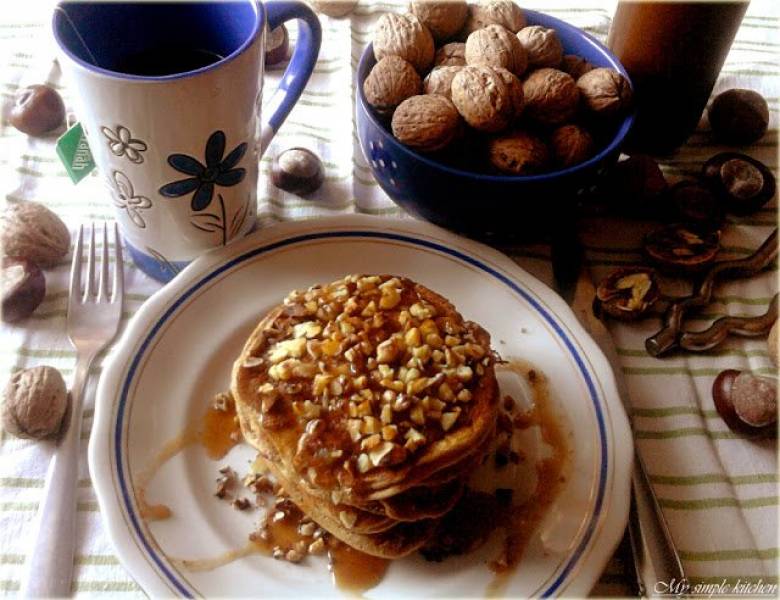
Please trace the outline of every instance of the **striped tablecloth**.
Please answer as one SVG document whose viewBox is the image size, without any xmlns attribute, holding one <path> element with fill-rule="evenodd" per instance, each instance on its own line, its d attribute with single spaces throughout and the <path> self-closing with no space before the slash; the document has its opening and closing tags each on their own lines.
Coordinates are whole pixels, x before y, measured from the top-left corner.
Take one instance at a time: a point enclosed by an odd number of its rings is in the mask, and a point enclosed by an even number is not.
<svg viewBox="0 0 780 600">
<path fill-rule="evenodd" d="M 714 376 L 724 368 L 742 369 L 765 375 L 774 374 L 764 340 L 731 339 L 715 352 L 656 360 L 645 354 L 643 339 L 657 327 L 657 322 L 647 321 L 631 326 L 610 325 L 630 391 L 638 442 L 691 579 L 711 583 L 738 579 L 776 583 L 778 568 L 776 443 L 748 442 L 731 433 L 715 413 L 709 390 Z M 395 216 L 401 213 L 374 183 L 354 135 L 352 96 L 357 58 L 370 37 L 373 19 L 386 10 L 399 10 L 401 4 L 361 3 L 350 18 L 337 20 L 322 17 L 324 45 L 312 81 L 261 163 L 259 218 L 261 227 L 281 221 L 355 212 Z M 60 214 L 71 227 L 90 219 L 111 219 L 111 206 L 94 174 L 74 188 L 55 154 L 53 139 L 30 139 L 9 126 L 6 119 L 17 87 L 43 82 L 59 87 L 70 107 L 71 91 L 62 89 L 48 26 L 51 7 L 48 2 L 17 3 L 0 18 L 0 87 L 3 103 L 0 124 L 0 184 L 4 200 L 33 199 L 44 203 Z M 13 595 L 20 585 L 20 574 L 50 452 L 48 445 L 19 440 L 0 432 L 0 594 Z M 770 133 L 745 151 L 774 167 L 777 159 L 780 6 L 772 0 L 752 0 L 715 90 L 742 86 L 759 90 L 768 98 L 771 114 Z M 47 272 L 47 296 L 39 310 L 21 326 L 0 326 L 0 383 L 14 370 L 44 364 L 56 365 L 67 378 L 72 375 L 75 357 L 65 335 L 68 264 L 69 259 Z M 142 596 L 143 592 L 119 563 L 105 533 L 84 460 L 79 484 L 77 545 L 74 590 L 77 595 Z M 592 273 L 597 279 L 618 266 L 640 262 L 639 245 L 643 224 L 605 220 L 584 222 L 581 231 Z M 306 145 L 325 159 L 326 185 L 307 201 L 277 190 L 268 182 L 269 157 L 289 145 Z M 775 269 L 755 278 L 718 285 L 713 304 L 699 315 L 701 325 L 718 315 L 763 313 L 778 286 Z M 603 1 L 539 0 L 525 4 L 567 20 L 603 40 L 608 29 L 614 3 Z M 757 247 L 777 221 L 776 201 L 752 216 L 731 220 L 724 233 L 724 254 L 743 257 Z M 696 174 L 704 159 L 723 149 L 712 144 L 705 122 L 684 148 L 661 162 L 670 179 Z M 625 595 L 630 592 L 629 561 L 624 550 L 617 553 L 594 591 L 596 595 Z M 547 283 L 551 283 L 550 250 L 545 245 L 503 248 L 522 266 Z M 125 323 L 159 286 L 128 263 Z M 89 407 L 84 415 L 84 448 L 89 434 L 93 412 Z M 671 282 L 667 292 L 687 292 L 684 284 Z M 268 74 L 268 90 L 274 85 L 279 73 Z M 99 359 L 93 371 L 97 376 L 102 366 Z M 95 390 L 88 389 L 89 404 Z"/>
</svg>

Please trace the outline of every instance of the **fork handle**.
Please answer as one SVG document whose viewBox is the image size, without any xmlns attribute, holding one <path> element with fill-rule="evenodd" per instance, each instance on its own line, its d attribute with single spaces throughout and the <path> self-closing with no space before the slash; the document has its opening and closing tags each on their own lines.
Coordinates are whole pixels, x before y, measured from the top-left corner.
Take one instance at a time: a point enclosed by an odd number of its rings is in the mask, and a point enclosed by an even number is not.
<svg viewBox="0 0 780 600">
<path fill-rule="evenodd" d="M 93 354 L 79 357 L 71 391 L 71 403 L 67 428 L 61 435 L 49 464 L 42 499 L 37 512 L 37 526 L 31 551 L 27 558 L 21 590 L 21 597 L 32 598 L 45 598 L 69 596 L 71 591 L 76 533 L 76 489 L 79 471 L 83 394 L 89 368 L 94 358 Z"/>
</svg>

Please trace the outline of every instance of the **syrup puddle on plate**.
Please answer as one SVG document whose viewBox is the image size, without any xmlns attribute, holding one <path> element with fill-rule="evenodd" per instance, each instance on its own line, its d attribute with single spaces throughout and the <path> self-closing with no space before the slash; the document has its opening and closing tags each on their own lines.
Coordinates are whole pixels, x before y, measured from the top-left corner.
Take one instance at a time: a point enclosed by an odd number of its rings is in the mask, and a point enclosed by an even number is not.
<svg viewBox="0 0 780 600">
<path fill-rule="evenodd" d="M 470 489 L 452 511 L 449 519 L 444 519 L 434 538 L 454 540 L 452 546 L 467 550 L 470 544 L 480 545 L 491 535 L 501 535 L 501 554 L 488 565 L 495 574 L 486 590 L 486 597 L 502 596 L 522 557 L 525 548 L 556 499 L 565 480 L 571 452 L 561 425 L 561 418 L 552 407 L 545 377 L 526 361 L 514 360 L 497 366 L 499 382 L 507 375 L 521 380 L 526 407 L 516 405 L 511 417 L 514 426 L 509 437 L 518 464 L 523 462 L 523 434 L 536 428 L 547 452 L 532 465 L 523 465 L 534 474 L 532 489 L 515 489 L 515 485 L 530 478 L 519 476 L 513 465 L 498 465 L 492 449 L 483 465 L 477 469 L 469 483 Z M 152 504 L 147 499 L 147 487 L 160 468 L 178 453 L 191 446 L 200 445 L 211 460 L 220 460 L 242 440 L 232 401 L 225 411 L 210 405 L 200 423 L 193 424 L 180 435 L 169 441 L 135 478 L 136 499 L 143 517 L 148 521 L 170 518 L 172 509 L 164 504 Z M 244 545 L 205 559 L 169 558 L 176 566 L 195 572 L 212 570 L 252 555 L 272 556 L 275 547 L 287 551 L 306 539 L 298 531 L 304 515 L 297 509 L 285 519 L 275 522 L 268 520 L 267 539 L 252 538 Z M 329 567 L 335 585 L 341 590 L 358 595 L 377 586 L 383 579 L 391 561 L 364 554 L 334 539 L 327 549 Z M 496 489 L 511 490 L 509 503 L 499 503 Z M 488 523 L 488 529 L 463 528 L 464 521 Z M 457 553 L 445 551 L 438 559 Z M 257 460 L 251 468 L 260 471 Z"/>
</svg>

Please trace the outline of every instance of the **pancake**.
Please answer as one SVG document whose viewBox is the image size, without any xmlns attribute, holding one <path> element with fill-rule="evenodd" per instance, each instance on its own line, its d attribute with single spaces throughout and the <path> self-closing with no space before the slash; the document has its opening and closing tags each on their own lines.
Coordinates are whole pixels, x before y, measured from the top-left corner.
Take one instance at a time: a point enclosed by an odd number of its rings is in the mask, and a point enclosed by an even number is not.
<svg viewBox="0 0 780 600">
<path fill-rule="evenodd" d="M 447 299 L 410 279 L 388 275 L 349 276 L 335 282 L 292 293 L 260 320 L 233 366 L 231 387 L 243 435 L 263 456 L 289 495 L 313 519 L 351 546 L 378 556 L 401 553 L 426 541 L 419 539 L 458 501 L 466 479 L 483 458 L 494 435 L 498 408 L 498 391 L 489 334 L 477 324 L 465 320 Z M 344 527 L 343 515 L 347 514 L 350 528 Z"/>
</svg>

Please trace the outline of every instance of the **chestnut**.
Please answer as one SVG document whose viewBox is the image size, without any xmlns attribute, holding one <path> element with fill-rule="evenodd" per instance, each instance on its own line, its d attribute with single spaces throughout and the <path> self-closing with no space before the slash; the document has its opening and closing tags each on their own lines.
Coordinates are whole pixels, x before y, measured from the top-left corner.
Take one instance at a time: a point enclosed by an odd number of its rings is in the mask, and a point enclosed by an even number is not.
<svg viewBox="0 0 780 600">
<path fill-rule="evenodd" d="M 707 112 L 712 131 L 716 139 L 729 144 L 744 145 L 750 144 L 763 137 L 767 130 L 769 122 L 769 111 L 767 103 L 763 96 L 757 92 L 747 89 L 729 89 L 717 95 L 712 102 Z"/>
<path fill-rule="evenodd" d="M 65 119 L 65 108 L 64 103 L 59 93 L 51 87 L 46 85 L 33 85 L 21 89 L 15 94 L 14 103 L 9 115 L 9 123 L 20 131 L 32 136 L 41 136 L 61 126 Z"/>
<path fill-rule="evenodd" d="M 273 66 L 279 64 L 287 60 L 289 49 L 289 36 L 286 28 L 283 24 L 268 32 L 265 43 L 265 66 Z"/>
<path fill-rule="evenodd" d="M 661 198 L 668 188 L 666 179 L 657 162 L 649 156 L 641 154 L 634 154 L 624 160 L 617 162 L 613 168 L 608 172 L 604 186 L 605 193 L 611 204 L 620 212 L 639 217 L 654 216 L 659 211 Z"/>
<path fill-rule="evenodd" d="M 655 271 L 646 267 L 630 267 L 617 270 L 599 282 L 596 290 L 593 307 L 594 314 L 598 315 L 605 313 L 619 320 L 635 320 L 648 311 L 660 296 L 659 288 Z"/>
<path fill-rule="evenodd" d="M 720 230 L 714 230 L 695 224 L 672 224 L 652 231 L 645 236 L 643 248 L 645 253 L 650 260 L 660 268 L 670 272 L 683 273 L 689 273 L 698 272 L 713 262 L 720 248 Z"/>
<path fill-rule="evenodd" d="M 749 156 L 740 153 L 727 152 L 714 155 L 702 167 L 702 178 L 705 183 L 722 202 L 727 211 L 737 215 L 747 215 L 757 210 L 765 204 L 775 195 L 776 187 L 775 177 L 763 163 Z"/>
<path fill-rule="evenodd" d="M 275 186 L 285 191 L 300 195 L 305 195 L 313 192 L 321 186 L 324 180 L 324 170 L 322 162 L 316 154 L 305 148 L 295 147 L 283 151 L 274 158 L 272 169 L 272 181 Z"/>
<path fill-rule="evenodd" d="M 45 296 L 46 287 L 44 274 L 40 267 L 30 260 L 17 258 L 6 258 L 2 265 L 2 277 L 1 281 L 2 297 L 1 319 L 8 323 L 13 323 L 29 317 L 40 304 Z"/>
<path fill-rule="evenodd" d="M 776 436 L 777 410 L 777 385 L 773 379 L 757 376 L 752 373 L 729 369 L 721 372 L 713 382 L 712 395 L 716 409 L 725 422 L 732 430 L 752 436 Z"/>
<path fill-rule="evenodd" d="M 715 195 L 706 185 L 694 180 L 682 180 L 671 187 L 668 192 L 667 199 L 671 209 L 671 213 L 676 221 L 687 223 L 697 223 L 710 228 L 718 228 L 723 224 L 725 217 L 725 212 L 721 203 Z"/>
</svg>

